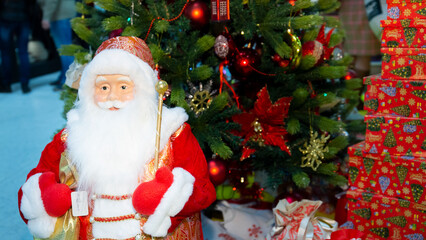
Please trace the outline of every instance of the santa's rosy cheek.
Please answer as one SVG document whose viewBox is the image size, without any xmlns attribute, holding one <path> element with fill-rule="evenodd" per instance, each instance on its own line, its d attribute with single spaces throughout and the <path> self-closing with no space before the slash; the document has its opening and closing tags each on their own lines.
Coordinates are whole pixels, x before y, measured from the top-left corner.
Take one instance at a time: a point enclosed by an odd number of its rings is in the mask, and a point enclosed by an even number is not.
<svg viewBox="0 0 426 240">
<path fill-rule="evenodd" d="M 133 94 L 131 93 L 132 94 L 127 94 L 122 96 L 122 100 L 123 102 L 133 100 Z"/>
<path fill-rule="evenodd" d="M 109 95 L 102 92 L 97 91 L 94 96 L 95 103 L 96 102 L 102 102 L 107 101 L 107 96 Z"/>
</svg>

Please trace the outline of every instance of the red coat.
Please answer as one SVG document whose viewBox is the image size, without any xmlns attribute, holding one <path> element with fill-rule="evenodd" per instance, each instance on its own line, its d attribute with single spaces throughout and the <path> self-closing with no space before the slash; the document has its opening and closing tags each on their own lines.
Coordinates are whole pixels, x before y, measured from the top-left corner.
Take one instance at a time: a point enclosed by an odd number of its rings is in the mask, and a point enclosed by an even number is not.
<svg viewBox="0 0 426 240">
<path fill-rule="evenodd" d="M 172 225 L 169 229 L 166 239 L 180 239 L 180 236 L 187 235 L 190 231 L 193 238 L 188 239 L 202 239 L 201 223 L 199 217 L 199 212 L 210 205 L 215 199 L 216 194 L 213 186 L 209 179 L 207 164 L 203 153 L 196 139 L 192 133 L 189 125 L 185 123 L 169 138 L 169 141 L 160 154 L 160 166 L 166 166 L 171 170 L 175 168 L 182 168 L 191 174 L 195 179 L 192 193 L 181 211 L 175 216 L 170 218 Z M 59 165 L 62 152 L 66 149 L 66 136 L 63 136 L 63 130 L 55 135 L 53 141 L 48 144 L 43 151 L 39 162 L 36 168 L 32 169 L 28 175 L 27 180 L 34 175 L 38 173 L 49 172 L 49 171 L 54 173 L 59 183 Z M 80 218 L 82 226 L 80 233 L 80 239 L 91 239 L 90 224 L 87 217 Z M 146 170 L 144 180 L 149 174 L 154 175 L 152 166 L 153 161 L 145 167 Z M 19 206 L 21 210 L 21 201 L 23 192 L 21 187 L 18 194 Z M 21 216 L 26 223 L 28 221 L 21 212 Z M 166 155 L 167 158 L 161 157 Z M 194 228 L 199 228 L 199 230 L 193 229 Z"/>
</svg>

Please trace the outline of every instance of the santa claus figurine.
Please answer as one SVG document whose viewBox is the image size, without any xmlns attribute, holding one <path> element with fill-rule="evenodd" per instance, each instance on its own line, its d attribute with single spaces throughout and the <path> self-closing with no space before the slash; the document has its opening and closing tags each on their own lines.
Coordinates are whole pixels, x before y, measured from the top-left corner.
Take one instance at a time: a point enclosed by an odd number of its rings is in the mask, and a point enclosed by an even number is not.
<svg viewBox="0 0 426 240">
<path fill-rule="evenodd" d="M 154 87 L 158 80 L 150 50 L 143 40 L 135 37 L 117 37 L 105 41 L 98 49 L 93 59 L 86 67 L 82 73 L 77 101 L 74 108 L 67 114 L 67 126 L 54 137 L 53 141 L 46 146 L 37 165 L 28 175 L 27 180 L 18 193 L 21 216 L 27 224 L 30 232 L 37 238 L 63 239 L 153 239 L 159 237 L 166 239 L 202 239 L 200 211 L 210 205 L 215 199 L 215 190 L 209 179 L 205 157 L 186 120 L 189 118 L 182 108 L 163 108 L 161 125 L 159 163 L 158 171 L 154 165 L 158 95 Z"/>
</svg>

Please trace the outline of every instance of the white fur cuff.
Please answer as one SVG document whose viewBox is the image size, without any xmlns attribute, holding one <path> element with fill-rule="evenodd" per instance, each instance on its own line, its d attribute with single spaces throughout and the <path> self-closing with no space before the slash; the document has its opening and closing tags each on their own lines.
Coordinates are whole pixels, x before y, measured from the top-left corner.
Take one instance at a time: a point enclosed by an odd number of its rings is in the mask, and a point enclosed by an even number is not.
<svg viewBox="0 0 426 240">
<path fill-rule="evenodd" d="M 49 216 L 46 211 L 43 204 L 41 197 L 41 193 L 39 185 L 39 179 L 41 172 L 30 177 L 27 181 L 22 187 L 22 191 L 23 193 L 21 201 L 20 209 L 26 219 L 28 219 L 28 226 L 29 230 L 35 237 L 42 238 L 47 238 L 53 233 L 57 218 Z"/>
<path fill-rule="evenodd" d="M 181 211 L 191 195 L 193 190 L 195 179 L 190 173 L 182 168 L 174 168 L 172 172 L 174 176 L 172 184 L 166 192 L 161 200 L 154 213 L 150 216 L 146 222 L 143 227 L 143 231 L 148 234 L 155 237 L 163 237 L 167 235 L 167 232 L 171 225 L 171 221 L 170 217 L 173 217 Z"/>
</svg>

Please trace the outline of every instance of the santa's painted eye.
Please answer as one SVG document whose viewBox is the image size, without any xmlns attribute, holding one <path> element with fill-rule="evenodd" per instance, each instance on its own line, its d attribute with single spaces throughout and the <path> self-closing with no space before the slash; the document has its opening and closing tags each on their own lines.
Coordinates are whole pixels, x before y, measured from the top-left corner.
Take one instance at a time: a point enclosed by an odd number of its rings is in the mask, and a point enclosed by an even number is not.
<svg viewBox="0 0 426 240">
<path fill-rule="evenodd" d="M 124 90 L 128 89 L 127 88 L 127 87 L 128 86 L 124 85 L 120 87 Z"/>
<path fill-rule="evenodd" d="M 102 86 L 101 89 L 104 90 L 108 90 L 108 87 L 106 86 Z"/>
</svg>

